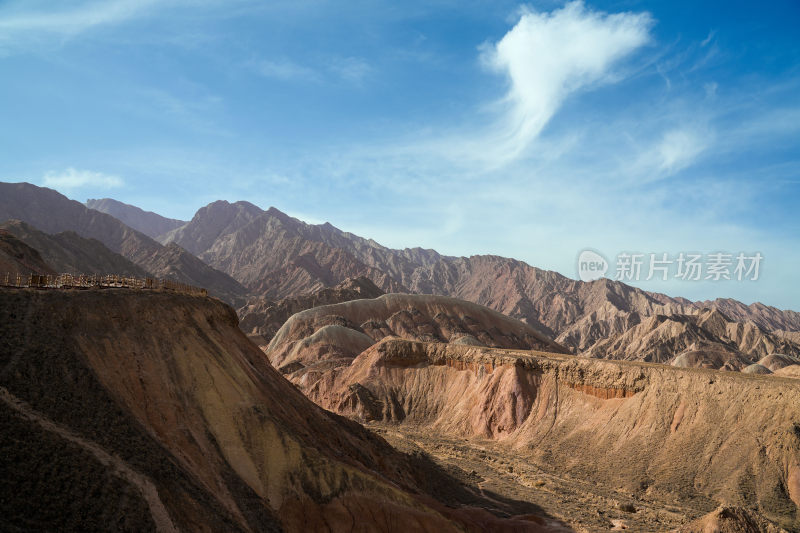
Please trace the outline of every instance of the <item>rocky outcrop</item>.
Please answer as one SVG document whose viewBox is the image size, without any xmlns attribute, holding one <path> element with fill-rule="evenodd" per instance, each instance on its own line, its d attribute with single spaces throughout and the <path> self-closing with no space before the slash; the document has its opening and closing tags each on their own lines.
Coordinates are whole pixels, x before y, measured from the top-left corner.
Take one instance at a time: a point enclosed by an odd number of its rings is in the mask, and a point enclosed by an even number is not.
<svg viewBox="0 0 800 533">
<path fill-rule="evenodd" d="M 760 374 L 764 375 L 768 374 L 772 374 L 772 371 L 768 369 L 768 368 L 756 363 L 743 368 L 740 372 L 747 374 Z"/>
<path fill-rule="evenodd" d="M 167 232 L 162 233 L 158 238 L 160 242 L 165 244 L 173 242 L 194 254 L 199 256 L 211 247 L 219 239 L 230 235 L 250 223 L 262 213 L 258 207 L 248 202 L 242 201 L 231 204 L 225 201 L 216 201 L 198 210 L 192 220 Z"/>
<path fill-rule="evenodd" d="M 743 323 L 732 321 L 717 309 L 705 309 L 692 314 L 655 315 L 643 318 L 639 322 L 620 333 L 608 331 L 605 337 L 593 343 L 583 354 L 591 357 L 647 361 L 686 367 L 692 366 L 728 370 L 740 370 L 753 364 L 760 359 L 775 352 L 783 352 L 791 354 L 800 354 L 800 345 L 791 340 L 769 332 L 752 322 Z"/>
<path fill-rule="evenodd" d="M 719 298 L 712 301 L 696 302 L 696 306 L 716 309 L 728 316 L 732 320 L 738 322 L 753 322 L 762 328 L 769 331 L 776 331 L 780 330 L 796 332 L 800 331 L 800 313 L 792 310 L 782 310 L 756 302 L 750 305 L 728 298 Z"/>
<path fill-rule="evenodd" d="M 783 529 L 769 523 L 757 513 L 740 507 L 722 506 L 712 512 L 688 524 L 680 529 L 680 533 L 786 533 Z"/>
<path fill-rule="evenodd" d="M 784 354 L 773 353 L 765 357 L 758 361 L 758 364 L 763 366 L 774 372 L 793 365 L 800 365 L 800 357 L 791 356 Z"/>
<path fill-rule="evenodd" d="M 0 330 L 4 348 L 0 352 L 0 465 L 5 473 L 0 484 L 0 530 L 34 529 L 201 531 L 301 531 L 356 528 L 385 531 L 548 531 L 540 517 L 507 519 L 492 513 L 515 514 L 513 504 L 490 500 L 460 484 L 423 457 L 400 454 L 359 425 L 317 407 L 277 373 L 238 328 L 233 310 L 214 299 L 163 292 L 118 290 L 50 291 L 0 289 Z"/>
</svg>

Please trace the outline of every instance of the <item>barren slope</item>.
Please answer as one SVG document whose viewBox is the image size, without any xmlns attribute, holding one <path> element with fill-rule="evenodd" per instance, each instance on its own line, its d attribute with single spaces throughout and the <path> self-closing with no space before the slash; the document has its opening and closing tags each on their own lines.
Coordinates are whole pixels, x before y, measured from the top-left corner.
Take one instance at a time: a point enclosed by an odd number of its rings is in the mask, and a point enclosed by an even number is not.
<svg viewBox="0 0 800 533">
<path fill-rule="evenodd" d="M 200 209 L 191 222 L 163 237 L 178 242 L 217 269 L 228 273 L 255 293 L 271 300 L 309 293 L 356 276 L 366 276 L 386 292 L 405 292 L 446 295 L 481 304 L 527 323 L 577 353 L 616 358 L 665 361 L 680 357 L 682 363 L 739 369 L 772 352 L 796 353 L 800 341 L 786 342 L 800 330 L 800 314 L 759 304 L 746 305 L 732 300 L 719 299 L 712 302 L 696 302 L 645 291 L 608 279 L 585 283 L 508 258 L 493 256 L 447 257 L 432 250 L 414 249 L 393 250 L 368 239 L 339 230 L 330 224 L 308 225 L 273 208 L 266 211 L 246 202 L 231 203 L 219 201 Z M 693 319 L 707 308 L 726 315 L 725 331 L 717 331 Z M 676 314 L 687 317 L 671 319 L 642 322 L 651 317 L 672 317 Z"/>
<path fill-rule="evenodd" d="M 118 254 L 111 251 L 96 239 L 86 239 L 71 231 L 50 235 L 42 232 L 23 222 L 14 220 L 0 224 L 0 228 L 7 230 L 40 252 L 47 263 L 56 271 L 60 273 L 103 274 L 115 274 L 140 277 L 145 277 L 150 275 L 147 271 Z"/>
<path fill-rule="evenodd" d="M 320 405 L 359 419 L 396 423 L 424 434 L 476 439 L 491 439 L 546 471 L 620 491 L 653 505 L 677 505 L 689 515 L 707 512 L 722 504 L 756 508 L 767 518 L 790 530 L 800 529 L 800 388 L 793 379 L 647 364 L 578 358 L 571 356 L 386 339 L 359 354 L 350 364 L 322 370 L 297 369 L 287 375 Z"/>
<path fill-rule="evenodd" d="M 0 326 L 4 345 L 0 355 L 0 422 L 0 462 L 6 474 L 0 482 L 0 529 L 26 528 L 100 530 L 114 529 L 207 531 L 270 530 L 282 527 L 290 531 L 359 529 L 390 531 L 516 530 L 543 531 L 544 518 L 502 520 L 480 508 L 464 508 L 458 502 L 471 502 L 503 512 L 514 512 L 514 503 L 488 500 L 469 491 L 420 457 L 402 455 L 356 424 L 319 409 L 271 368 L 238 328 L 234 311 L 216 300 L 164 292 L 116 290 L 45 291 L 0 289 Z M 449 508 L 433 499 L 431 495 L 454 506 Z"/>
<path fill-rule="evenodd" d="M 240 328 L 254 340 L 259 345 L 266 345 L 286 321 L 295 313 L 321 305 L 326 305 L 364 298 L 376 298 L 384 293 L 368 278 L 360 277 L 347 280 L 333 287 L 329 287 L 294 297 L 286 298 L 276 302 L 264 299 L 257 299 L 249 302 L 237 312 L 240 318 Z"/>
<path fill-rule="evenodd" d="M 694 314 L 654 315 L 642 318 L 640 323 L 628 327 L 624 332 L 615 334 L 610 332 L 603 338 L 591 345 L 583 354 L 591 357 L 656 362 L 687 367 L 693 366 L 729 370 L 740 370 L 771 354 L 782 353 L 793 355 L 800 354 L 800 345 L 789 339 L 764 330 L 753 322 L 733 322 L 717 309 L 706 309 Z"/>
<path fill-rule="evenodd" d="M 228 273 L 256 294 L 266 298 L 281 298 L 298 295 L 334 285 L 346 279 L 361 276 L 368 277 L 384 290 L 406 292 L 402 285 L 385 272 L 368 265 L 357 259 L 348 251 L 312 237 L 319 227 L 305 224 L 273 208 L 266 211 L 246 202 L 231 203 L 218 201 L 200 209 L 189 223 L 159 238 L 164 243 L 173 242 L 185 247 L 215 268 Z"/>
<path fill-rule="evenodd" d="M 11 275 L 18 274 L 25 276 L 32 274 L 53 274 L 54 270 L 45 262 L 38 251 L 21 240 L 12 233 L 0 227 L 0 275 L 4 276 L 7 274 Z"/>
</svg>

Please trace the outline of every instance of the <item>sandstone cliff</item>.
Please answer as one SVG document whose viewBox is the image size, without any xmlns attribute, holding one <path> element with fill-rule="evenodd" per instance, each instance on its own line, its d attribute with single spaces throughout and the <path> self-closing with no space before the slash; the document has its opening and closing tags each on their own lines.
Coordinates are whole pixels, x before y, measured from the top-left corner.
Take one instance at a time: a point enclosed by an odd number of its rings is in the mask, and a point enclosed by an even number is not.
<svg viewBox="0 0 800 533">
<path fill-rule="evenodd" d="M 637 497 L 707 512 L 722 504 L 757 508 L 769 520 L 792 531 L 800 527 L 800 389 L 793 379 L 639 363 L 599 360 L 563 355 L 386 339 L 361 352 L 349 364 L 324 369 L 312 366 L 294 369 L 287 376 L 319 405 L 364 421 L 379 421 L 419 428 L 426 432 L 469 438 L 491 439 L 549 470 L 598 485 L 618 488 Z"/>
</svg>

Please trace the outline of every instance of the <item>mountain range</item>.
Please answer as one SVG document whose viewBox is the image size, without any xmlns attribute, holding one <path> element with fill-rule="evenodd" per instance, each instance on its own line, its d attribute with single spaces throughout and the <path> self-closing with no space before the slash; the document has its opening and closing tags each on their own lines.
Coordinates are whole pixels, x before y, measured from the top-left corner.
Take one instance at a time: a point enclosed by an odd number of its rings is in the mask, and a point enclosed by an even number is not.
<svg viewBox="0 0 800 533">
<path fill-rule="evenodd" d="M 800 355 L 800 342 L 786 332 L 800 332 L 800 313 L 781 310 L 758 303 L 748 306 L 731 299 L 697 302 L 641 290 L 607 278 L 588 283 L 573 280 L 555 272 L 542 270 L 517 260 L 495 256 L 450 257 L 423 248 L 391 249 L 370 240 L 340 230 L 330 224 L 308 225 L 273 208 L 264 211 L 250 203 L 217 201 L 199 210 L 189 223 L 153 238 L 163 243 L 177 243 L 212 266 L 230 275 L 258 297 L 251 299 L 249 310 L 262 301 L 307 295 L 357 276 L 369 278 L 381 291 L 445 295 L 481 304 L 524 322 L 575 352 L 600 357 L 684 364 L 688 361 L 717 368 L 740 369 L 772 352 Z M 716 310 L 715 321 L 704 320 L 707 310 Z M 247 308 L 239 314 L 247 321 Z M 729 324 L 720 328 L 719 319 Z"/>
<path fill-rule="evenodd" d="M 238 308 L 242 323 L 270 336 L 280 325 L 272 319 L 272 326 L 254 324 L 273 303 L 299 298 L 312 302 L 320 291 L 354 278 L 366 278 L 381 292 L 444 295 L 480 304 L 522 321 L 571 351 L 594 357 L 635 360 L 740 370 L 773 353 L 800 356 L 800 312 L 781 310 L 758 303 L 748 305 L 729 299 L 697 302 L 642 290 L 608 278 L 586 283 L 509 258 L 494 256 L 451 257 L 423 248 L 390 249 L 370 239 L 339 230 L 331 224 L 307 224 L 273 208 L 263 210 L 249 202 L 216 201 L 198 210 L 189 222 L 166 218 L 108 198 L 79 204 L 54 191 L 27 184 L 0 184 L 0 220 L 18 219 L 41 232 L 57 234 L 72 230 L 78 237 L 94 239 L 128 261 L 128 268 L 137 267 L 151 274 L 201 286 Z M 62 271 L 69 262 L 54 259 L 55 252 L 44 252 L 41 237 L 21 239 L 53 260 L 54 269 Z M 86 262 L 73 262 L 76 269 L 91 270 Z M 134 229 L 111 215 L 118 216 L 141 230 Z M 105 261 L 102 268 L 124 264 Z M 302 307 L 295 304 L 286 307 L 296 311 Z"/>
</svg>

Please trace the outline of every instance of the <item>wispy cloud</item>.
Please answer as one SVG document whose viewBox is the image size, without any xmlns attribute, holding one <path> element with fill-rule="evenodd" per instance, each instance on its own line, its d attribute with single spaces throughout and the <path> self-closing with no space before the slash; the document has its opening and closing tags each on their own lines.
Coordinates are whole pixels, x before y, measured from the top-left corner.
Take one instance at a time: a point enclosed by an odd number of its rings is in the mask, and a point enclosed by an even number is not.
<svg viewBox="0 0 800 533">
<path fill-rule="evenodd" d="M 165 17 L 179 22 L 184 19 L 175 16 L 177 10 L 202 12 L 215 18 L 245 15 L 249 10 L 267 8 L 249 0 L 77 0 L 73 2 L 49 2 L 45 0 L 11 0 L 0 4 L 0 53 L 7 53 L 41 45 L 59 45 L 94 30 L 128 24 L 149 18 Z M 156 35 L 145 31 L 113 37 L 122 41 L 138 38 L 189 47 L 211 39 L 207 33 L 200 34 L 178 27 L 175 31 Z"/>
<path fill-rule="evenodd" d="M 700 135 L 695 131 L 684 129 L 677 129 L 666 132 L 663 137 L 657 148 L 658 164 L 658 168 L 663 171 L 669 173 L 673 173 L 689 166 L 700 153 L 704 150 L 707 145 L 707 137 Z"/>
<path fill-rule="evenodd" d="M 66 7 L 60 3 L 56 9 L 52 4 L 41 5 L 39 10 L 29 10 L 31 2 L 11 2 L 0 9 L 0 39 L 8 41 L 18 37 L 32 37 L 36 34 L 49 33 L 67 36 L 77 34 L 97 26 L 119 23 L 140 16 L 160 2 L 156 0 L 109 0 L 103 1 L 84 2 Z"/>
<path fill-rule="evenodd" d="M 660 180 L 674 175 L 690 166 L 712 145 L 714 134 L 708 129 L 701 129 L 695 126 L 684 126 L 666 130 L 652 141 L 650 145 L 645 147 L 631 165 L 624 165 L 619 167 L 621 178 L 628 186 Z"/>
<path fill-rule="evenodd" d="M 80 170 L 70 167 L 63 171 L 51 171 L 46 173 L 41 180 L 44 186 L 67 190 L 83 187 L 91 187 L 95 188 L 108 189 L 120 187 L 124 185 L 124 181 L 119 176 L 106 174 L 99 172 L 84 170 Z"/>
<path fill-rule="evenodd" d="M 354 85 L 361 85 L 372 71 L 372 67 L 364 58 L 351 56 L 343 57 L 336 56 L 327 58 L 323 61 L 304 63 L 296 61 L 283 57 L 249 61 L 247 65 L 251 70 L 264 77 L 286 82 L 303 82 L 307 83 L 342 82 Z"/>
<path fill-rule="evenodd" d="M 547 14 L 524 9 L 519 21 L 498 43 L 484 46 L 482 61 L 492 69 L 509 77 L 509 89 L 503 100 L 506 110 L 492 141 L 505 159 L 514 159 L 537 137 L 570 95 L 607 79 L 614 64 L 648 42 L 652 19 L 648 13 L 621 13 L 611 15 L 587 9 L 582 2 L 571 2 L 561 9 Z"/>
<path fill-rule="evenodd" d="M 356 57 L 343 57 L 335 58 L 330 64 L 329 69 L 332 73 L 344 81 L 356 84 L 362 83 L 367 76 L 371 73 L 372 68 L 364 58 Z"/>
<path fill-rule="evenodd" d="M 319 81 L 319 75 L 315 70 L 284 58 L 279 59 L 255 61 L 248 63 L 254 71 L 263 76 L 283 81 L 291 81 L 295 80 L 306 81 Z"/>
</svg>

